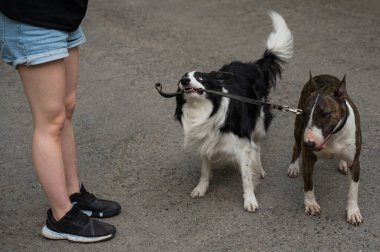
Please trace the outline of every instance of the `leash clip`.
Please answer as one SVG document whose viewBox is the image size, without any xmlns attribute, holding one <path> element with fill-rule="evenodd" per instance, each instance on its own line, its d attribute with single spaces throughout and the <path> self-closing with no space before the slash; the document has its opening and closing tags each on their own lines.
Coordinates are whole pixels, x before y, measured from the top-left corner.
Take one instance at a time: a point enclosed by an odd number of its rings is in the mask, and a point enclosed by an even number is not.
<svg viewBox="0 0 380 252">
<path fill-rule="evenodd" d="M 298 109 L 290 108 L 289 106 L 285 106 L 285 104 L 282 109 L 283 112 L 290 112 L 295 114 L 298 115 L 302 114 L 304 112 L 300 109 Z"/>
</svg>

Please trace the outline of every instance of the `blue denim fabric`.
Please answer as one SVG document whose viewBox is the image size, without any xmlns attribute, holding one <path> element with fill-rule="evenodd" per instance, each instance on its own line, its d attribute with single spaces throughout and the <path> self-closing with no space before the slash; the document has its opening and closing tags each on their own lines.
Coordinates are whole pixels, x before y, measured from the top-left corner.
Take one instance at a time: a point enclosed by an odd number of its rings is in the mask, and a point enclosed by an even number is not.
<svg viewBox="0 0 380 252">
<path fill-rule="evenodd" d="M 44 63 L 63 58 L 68 56 L 68 49 L 71 48 L 76 47 L 84 43 L 86 39 L 80 27 L 76 30 L 72 32 L 68 32 L 51 29 L 47 29 L 29 25 L 10 19 L 0 13 L 0 58 L 6 63 L 16 68 L 19 65 L 35 65 Z"/>
</svg>

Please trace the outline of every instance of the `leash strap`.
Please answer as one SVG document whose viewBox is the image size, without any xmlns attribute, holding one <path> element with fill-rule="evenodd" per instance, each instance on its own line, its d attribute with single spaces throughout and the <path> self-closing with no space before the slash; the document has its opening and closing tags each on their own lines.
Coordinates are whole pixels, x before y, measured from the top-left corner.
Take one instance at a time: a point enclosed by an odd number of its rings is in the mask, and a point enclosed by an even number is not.
<svg viewBox="0 0 380 252">
<path fill-rule="evenodd" d="M 235 100 L 247 103 L 264 106 L 285 112 L 290 112 L 295 114 L 298 115 L 302 114 L 302 110 L 300 109 L 296 109 L 288 107 L 290 106 L 274 104 L 262 101 L 249 98 L 231 94 L 212 90 L 202 89 L 198 89 L 195 91 L 200 92 L 204 92 L 213 94 L 229 98 Z M 172 93 L 166 93 L 162 91 L 162 84 L 158 83 L 154 85 L 156 89 L 160 95 L 166 98 L 171 98 L 184 93 L 183 91 Z"/>
<path fill-rule="evenodd" d="M 161 96 L 166 98 L 170 98 L 174 97 L 178 95 L 182 95 L 183 93 L 183 91 L 181 92 L 170 93 L 166 93 L 162 91 L 162 85 L 160 83 L 156 83 L 155 86 L 156 89 Z"/>
<path fill-rule="evenodd" d="M 285 112 L 289 112 L 294 113 L 297 115 L 302 114 L 302 110 L 298 109 L 290 108 L 289 106 L 276 104 L 266 102 L 258 100 L 240 96 L 222 92 L 212 90 L 202 89 L 200 90 L 204 92 L 213 94 L 230 98 L 239 101 L 252 104 L 264 106 L 269 107 L 269 108 L 279 110 Z"/>
</svg>

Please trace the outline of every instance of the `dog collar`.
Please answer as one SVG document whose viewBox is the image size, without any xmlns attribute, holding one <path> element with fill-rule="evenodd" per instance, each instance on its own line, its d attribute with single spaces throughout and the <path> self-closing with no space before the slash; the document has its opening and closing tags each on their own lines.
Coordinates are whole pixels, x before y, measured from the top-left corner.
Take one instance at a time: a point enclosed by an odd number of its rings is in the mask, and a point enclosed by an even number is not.
<svg viewBox="0 0 380 252">
<path fill-rule="evenodd" d="M 335 128 L 331 134 L 334 134 L 340 131 L 345 125 L 347 121 L 349 114 L 349 109 L 347 105 L 347 101 L 345 99 L 344 103 L 346 110 L 345 116 L 344 117 L 340 122 Z"/>
</svg>

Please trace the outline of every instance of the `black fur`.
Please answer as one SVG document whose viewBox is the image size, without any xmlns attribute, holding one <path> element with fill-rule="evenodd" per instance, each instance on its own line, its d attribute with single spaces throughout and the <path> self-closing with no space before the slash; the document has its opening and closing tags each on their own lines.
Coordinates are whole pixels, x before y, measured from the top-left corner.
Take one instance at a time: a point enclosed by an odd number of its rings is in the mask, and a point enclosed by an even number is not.
<svg viewBox="0 0 380 252">
<path fill-rule="evenodd" d="M 262 58 L 255 62 L 245 63 L 237 61 L 225 65 L 218 71 L 207 73 L 196 72 L 194 77 L 208 89 L 222 91 L 222 88 L 226 89 L 229 93 L 254 99 L 267 101 L 270 89 L 276 85 L 276 78 L 281 76 L 282 69 L 280 64 L 284 62 L 270 51 L 266 50 Z M 258 118 L 260 114 L 261 106 L 246 103 L 237 101 L 231 99 L 229 105 L 226 119 L 224 125 L 219 129 L 222 133 L 230 131 L 241 138 L 247 138 L 250 140 Z M 209 117 L 212 117 L 218 111 L 222 97 L 211 94 L 207 94 L 207 98 L 213 103 L 213 110 Z M 182 114 L 182 108 L 186 101 L 182 95 L 176 96 L 177 105 L 175 113 L 175 118 L 181 122 Z M 264 112 L 265 116 L 264 120 L 265 130 L 267 130 L 273 118 L 270 109 L 265 107 Z"/>
</svg>

